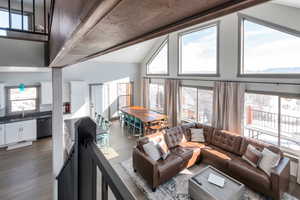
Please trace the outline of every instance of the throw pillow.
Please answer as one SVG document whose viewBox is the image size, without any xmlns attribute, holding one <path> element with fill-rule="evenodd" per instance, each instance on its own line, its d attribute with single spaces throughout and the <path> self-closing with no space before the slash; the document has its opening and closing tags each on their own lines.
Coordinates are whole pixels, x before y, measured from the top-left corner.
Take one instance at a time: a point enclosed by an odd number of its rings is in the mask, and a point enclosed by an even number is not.
<svg viewBox="0 0 300 200">
<path fill-rule="evenodd" d="M 157 148 L 159 149 L 162 159 L 165 160 L 168 156 L 170 153 L 169 149 L 167 145 L 164 140 L 161 140 L 161 141 L 157 143 Z"/>
<path fill-rule="evenodd" d="M 151 141 L 152 142 L 148 142 L 148 143 L 143 145 L 143 148 L 145 152 L 149 157 L 155 161 L 159 160 L 161 157 L 161 156 L 160 152 L 155 144 Z"/>
<path fill-rule="evenodd" d="M 254 147 L 252 145 L 248 145 L 246 151 L 242 157 L 243 161 L 244 160 L 254 167 L 257 167 L 262 157 L 262 153 Z"/>
<path fill-rule="evenodd" d="M 264 148 L 262 152 L 262 158 L 260 162 L 258 167 L 262 170 L 267 174 L 270 176 L 271 176 L 271 174 L 272 168 L 276 167 L 278 164 L 281 158 L 281 156 L 280 155 L 273 152 L 266 148 Z"/>
<path fill-rule="evenodd" d="M 191 132 L 191 141 L 194 142 L 200 142 L 204 143 L 205 142 L 204 133 L 203 129 L 197 128 L 190 128 Z"/>
</svg>

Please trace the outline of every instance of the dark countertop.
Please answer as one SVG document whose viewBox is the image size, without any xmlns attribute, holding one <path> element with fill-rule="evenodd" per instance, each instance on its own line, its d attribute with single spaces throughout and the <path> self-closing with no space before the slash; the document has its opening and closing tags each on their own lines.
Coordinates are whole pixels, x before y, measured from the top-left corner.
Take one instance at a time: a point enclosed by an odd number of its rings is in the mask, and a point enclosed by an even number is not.
<svg viewBox="0 0 300 200">
<path fill-rule="evenodd" d="M 8 116 L 0 117 L 0 124 L 3 124 L 16 122 L 29 120 L 42 118 L 51 117 L 52 115 L 52 111 L 47 111 L 43 112 L 26 113 L 24 117 L 22 117 L 22 114 Z"/>
</svg>

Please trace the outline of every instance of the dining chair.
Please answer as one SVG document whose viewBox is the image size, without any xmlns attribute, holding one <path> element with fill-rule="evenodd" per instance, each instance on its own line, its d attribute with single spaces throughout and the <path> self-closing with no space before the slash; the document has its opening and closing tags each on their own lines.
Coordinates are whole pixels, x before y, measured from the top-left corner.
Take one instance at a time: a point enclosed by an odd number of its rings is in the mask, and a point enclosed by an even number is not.
<svg viewBox="0 0 300 200">
<path fill-rule="evenodd" d="M 125 119 L 125 113 L 121 111 L 119 111 L 119 118 L 121 127 L 124 127 Z"/>
<path fill-rule="evenodd" d="M 134 128 L 133 135 L 136 137 L 141 137 L 143 134 L 143 123 L 140 119 L 136 118 L 135 119 L 134 124 Z"/>
</svg>

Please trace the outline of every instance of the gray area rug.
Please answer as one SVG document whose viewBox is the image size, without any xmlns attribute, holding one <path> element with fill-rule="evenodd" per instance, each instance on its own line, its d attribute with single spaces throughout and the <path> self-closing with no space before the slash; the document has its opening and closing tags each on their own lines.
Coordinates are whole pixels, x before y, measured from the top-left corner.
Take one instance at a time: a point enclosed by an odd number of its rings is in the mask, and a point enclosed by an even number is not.
<svg viewBox="0 0 300 200">
<path fill-rule="evenodd" d="M 152 192 L 151 188 L 147 184 L 144 180 L 138 173 L 134 173 L 132 165 L 132 159 L 130 159 L 120 163 L 122 167 L 128 174 L 131 178 L 135 184 L 145 195 L 147 199 L 152 200 L 190 200 L 188 193 L 188 179 L 190 178 L 202 168 L 196 166 L 189 169 L 183 171 L 175 177 L 171 179 L 167 182 L 157 188 L 156 192 Z M 267 200 L 267 198 L 247 188 L 242 200 Z M 298 200 L 298 199 L 288 194 L 284 194 L 282 200 Z"/>
</svg>

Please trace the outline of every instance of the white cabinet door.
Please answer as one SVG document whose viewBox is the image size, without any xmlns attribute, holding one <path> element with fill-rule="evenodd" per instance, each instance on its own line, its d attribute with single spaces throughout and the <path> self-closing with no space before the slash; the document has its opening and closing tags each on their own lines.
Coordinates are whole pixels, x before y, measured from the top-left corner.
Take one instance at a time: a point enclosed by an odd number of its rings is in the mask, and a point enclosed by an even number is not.
<svg viewBox="0 0 300 200">
<path fill-rule="evenodd" d="M 41 82 L 41 104 L 52 104 L 52 82 Z"/>
<path fill-rule="evenodd" d="M 5 97 L 4 84 L 1 84 L 0 82 L 0 110 L 5 108 Z"/>
<path fill-rule="evenodd" d="M 5 143 L 8 144 L 16 143 L 20 141 L 20 134 L 21 128 L 19 123 L 17 122 L 15 123 L 13 123 L 5 124 Z"/>
<path fill-rule="evenodd" d="M 0 124 L 0 146 L 5 144 L 5 132 L 4 125 Z"/>
<path fill-rule="evenodd" d="M 21 135 L 21 140 L 24 141 L 29 141 L 36 140 L 37 136 L 37 133 L 36 120 L 30 120 L 28 121 L 23 121 L 21 125 L 22 131 L 20 135 Z"/>
<path fill-rule="evenodd" d="M 89 101 L 88 91 L 89 89 L 87 83 L 82 81 L 74 81 L 70 82 L 70 93 L 71 105 L 71 109 L 72 117 L 76 117 L 74 118 L 88 116 L 89 114 L 89 105 L 88 101 Z"/>
</svg>

